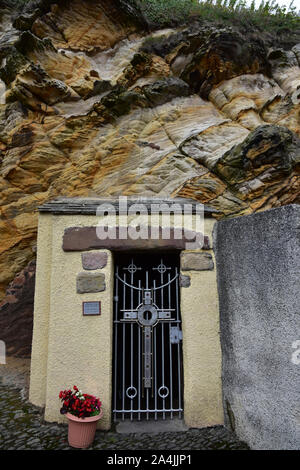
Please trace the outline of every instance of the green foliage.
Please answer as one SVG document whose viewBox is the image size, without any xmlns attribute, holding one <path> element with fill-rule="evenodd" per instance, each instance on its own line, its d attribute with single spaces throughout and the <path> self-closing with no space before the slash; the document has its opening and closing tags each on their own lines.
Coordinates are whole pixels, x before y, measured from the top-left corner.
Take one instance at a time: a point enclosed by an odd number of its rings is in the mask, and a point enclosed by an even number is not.
<svg viewBox="0 0 300 470">
<path fill-rule="evenodd" d="M 255 0 L 248 6 L 245 0 L 158 0 L 129 0 L 137 5 L 148 23 L 160 27 L 164 27 L 178 25 L 189 22 L 193 19 L 200 19 L 210 21 L 217 21 L 223 23 L 239 23 L 267 30 L 281 30 L 288 29 L 292 30 L 300 27 L 300 17 L 293 5 L 293 1 L 287 6 L 281 6 L 274 0 L 261 0 L 260 4 L 256 7 Z"/>
<path fill-rule="evenodd" d="M 150 23 L 157 24 L 161 26 L 167 26 L 181 23 L 186 21 L 195 14 L 196 14 L 199 6 L 197 0 L 141 0 L 138 2 L 142 12 L 145 17 Z"/>
<path fill-rule="evenodd" d="M 178 26 L 189 23 L 193 20 L 203 20 L 228 24 L 240 24 L 251 27 L 255 27 L 262 30 L 275 31 L 293 30 L 300 29 L 300 17 L 296 10 L 292 0 L 288 6 L 280 6 L 276 0 L 261 0 L 260 4 L 256 6 L 255 0 L 253 0 L 247 5 L 246 0 L 119 0 L 120 5 L 132 14 L 134 10 L 136 16 L 143 16 L 147 23 L 153 27 L 167 27 Z M 0 0 L 0 7 L 7 6 L 17 9 L 21 9 L 28 3 L 34 7 L 39 3 L 44 4 L 52 3 L 48 0 Z"/>
</svg>

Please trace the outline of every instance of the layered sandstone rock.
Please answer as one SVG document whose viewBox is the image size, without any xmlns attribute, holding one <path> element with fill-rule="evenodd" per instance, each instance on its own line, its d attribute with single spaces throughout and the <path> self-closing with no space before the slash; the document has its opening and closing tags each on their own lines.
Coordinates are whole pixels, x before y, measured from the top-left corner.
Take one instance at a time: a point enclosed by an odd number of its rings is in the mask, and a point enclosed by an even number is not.
<svg viewBox="0 0 300 470">
<path fill-rule="evenodd" d="M 7 354 L 23 357 L 29 356 L 31 352 L 32 328 L 32 324 L 33 298 L 35 282 L 35 261 L 33 260 L 21 271 L 9 285 L 6 292 L 6 296 L 0 304 L 1 313 L 0 318 L 1 341 L 5 341 Z"/>
<path fill-rule="evenodd" d="M 37 226 L 37 206 L 58 196 L 100 196 L 121 195 L 177 196 L 193 198 L 218 210 L 218 217 L 234 216 L 285 204 L 299 202 L 300 118 L 300 36 L 288 48 L 269 36 L 264 40 L 256 34 L 240 32 L 236 29 L 196 23 L 188 27 L 151 32 L 129 12 L 125 1 L 81 0 L 57 2 L 36 0 L 28 3 L 20 14 L 10 8 L 3 8 L 1 19 L 0 48 L 2 63 L 0 71 L 0 300 L 4 297 L 8 283 L 34 258 Z"/>
</svg>

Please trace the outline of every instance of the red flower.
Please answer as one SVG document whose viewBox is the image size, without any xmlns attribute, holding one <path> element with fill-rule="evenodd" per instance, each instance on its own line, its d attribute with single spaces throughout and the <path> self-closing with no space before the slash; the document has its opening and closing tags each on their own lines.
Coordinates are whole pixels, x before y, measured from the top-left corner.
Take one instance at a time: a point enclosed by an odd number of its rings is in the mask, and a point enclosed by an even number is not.
<svg viewBox="0 0 300 470">
<path fill-rule="evenodd" d="M 78 388 L 75 384 L 72 391 L 71 389 L 62 391 L 59 392 L 59 397 L 62 403 L 62 407 L 60 411 L 63 415 L 69 412 L 78 417 L 89 417 L 93 411 L 99 412 L 102 405 L 99 399 L 92 395 L 86 394 L 82 394 L 84 400 L 80 400 L 75 394 L 79 391 Z"/>
</svg>

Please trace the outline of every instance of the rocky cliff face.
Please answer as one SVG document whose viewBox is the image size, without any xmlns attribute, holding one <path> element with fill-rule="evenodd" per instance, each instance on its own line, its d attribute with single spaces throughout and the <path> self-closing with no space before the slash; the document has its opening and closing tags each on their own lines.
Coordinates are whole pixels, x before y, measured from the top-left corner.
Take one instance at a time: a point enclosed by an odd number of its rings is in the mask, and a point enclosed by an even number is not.
<svg viewBox="0 0 300 470">
<path fill-rule="evenodd" d="M 5 293 L 8 284 L 35 256 L 37 221 L 37 206 L 58 196 L 139 195 L 189 197 L 209 205 L 218 211 L 217 217 L 235 216 L 299 201 L 300 123 L 300 34 L 280 45 L 279 39 L 231 28 L 223 28 L 201 22 L 179 28 L 151 31 L 132 11 L 125 1 L 73 0 L 54 3 L 50 1 L 30 1 L 21 12 L 3 4 L 1 10 L 0 43 L 1 64 L 0 73 L 0 215 L 0 300 L 4 298 L 0 309 L 8 308 Z"/>
</svg>

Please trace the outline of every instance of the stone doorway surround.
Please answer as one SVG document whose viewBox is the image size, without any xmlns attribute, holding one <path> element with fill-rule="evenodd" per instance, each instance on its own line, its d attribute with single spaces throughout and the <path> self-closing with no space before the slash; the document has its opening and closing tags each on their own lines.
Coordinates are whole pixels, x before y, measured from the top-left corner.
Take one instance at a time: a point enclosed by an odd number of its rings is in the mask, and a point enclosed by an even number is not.
<svg viewBox="0 0 300 470">
<path fill-rule="evenodd" d="M 39 218 L 34 323 L 29 400 L 34 404 L 45 408 L 45 420 L 51 422 L 65 422 L 65 418 L 59 414 L 60 404 L 58 398 L 59 391 L 75 384 L 88 393 L 98 395 L 103 403 L 104 417 L 99 423 L 99 429 L 108 430 L 111 426 L 112 380 L 113 286 L 114 252 L 118 250 L 142 249 L 161 250 L 180 250 L 180 291 L 183 339 L 184 403 L 184 422 L 189 427 L 204 427 L 223 424 L 223 415 L 221 381 L 221 351 L 219 335 L 219 313 L 216 274 L 212 242 L 212 231 L 215 221 L 210 208 L 204 207 L 204 242 L 201 249 L 186 249 L 186 239 L 176 239 L 174 232 L 177 225 L 176 213 L 170 215 L 170 237 L 168 241 L 161 237 L 161 219 L 157 219 L 155 225 L 158 230 L 158 238 L 121 240 L 109 239 L 101 240 L 97 237 L 96 228 L 99 223 L 97 208 L 105 200 L 98 198 L 60 198 L 39 207 Z M 150 198 L 128 199 L 128 204 L 144 203 L 148 208 L 152 204 L 179 204 L 191 203 L 193 207 L 193 217 L 196 217 L 197 202 L 185 199 L 156 199 Z M 101 314 L 88 316 L 82 314 L 82 302 L 101 302 Z M 123 229 L 122 213 L 116 211 L 116 218 L 112 217 L 109 226 Z M 118 208 L 118 199 L 110 199 L 109 203 Z"/>
</svg>

